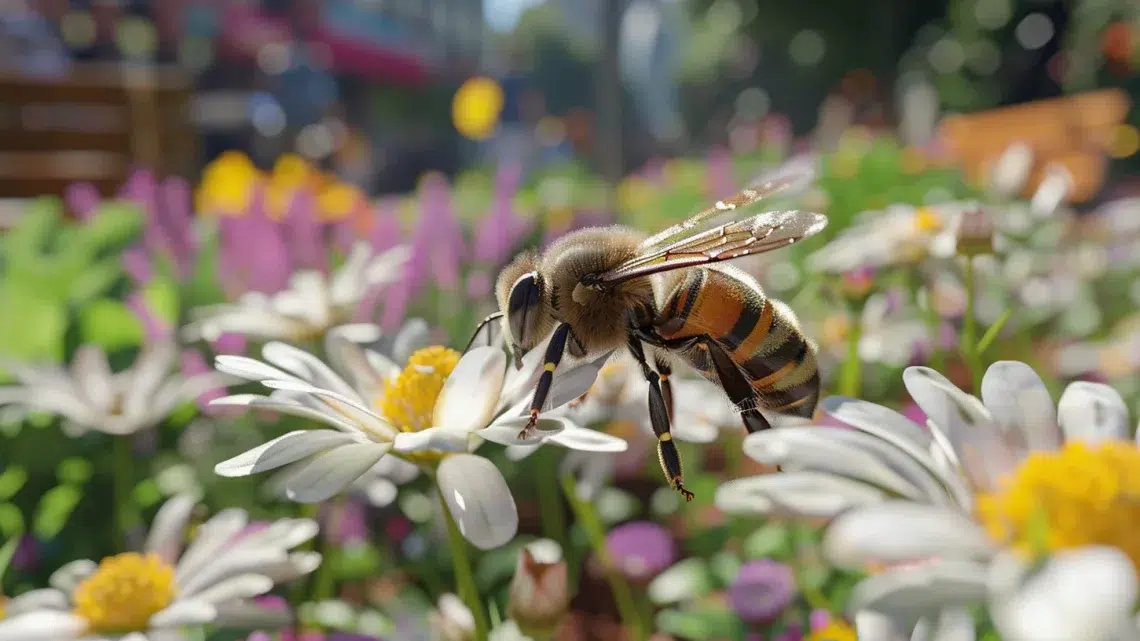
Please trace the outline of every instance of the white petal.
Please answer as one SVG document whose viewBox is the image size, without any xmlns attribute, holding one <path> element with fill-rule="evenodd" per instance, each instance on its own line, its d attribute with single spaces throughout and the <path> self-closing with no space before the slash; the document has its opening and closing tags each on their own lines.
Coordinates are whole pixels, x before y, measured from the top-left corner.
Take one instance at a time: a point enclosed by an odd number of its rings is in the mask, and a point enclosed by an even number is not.
<svg viewBox="0 0 1140 641">
<path fill-rule="evenodd" d="M 542 418 L 537 421 L 535 433 L 524 439 L 519 438 L 520 433 L 529 421 L 528 417 L 507 417 L 496 421 L 489 426 L 476 432 L 479 437 L 491 442 L 508 446 L 528 445 L 534 443 L 542 443 L 547 439 L 561 434 L 568 427 L 568 420 L 557 418 Z"/>
<path fill-rule="evenodd" d="M 905 453 L 909 459 L 923 468 L 940 481 L 959 503 L 967 505 L 972 493 L 958 473 L 956 455 L 938 428 L 934 427 L 928 432 L 902 415 L 888 408 L 869 402 L 841 397 L 827 397 L 820 405 L 821 409 L 840 421 L 883 440 Z M 913 474 L 913 464 L 908 464 L 912 471 L 909 477 L 929 492 L 930 487 L 922 479 L 922 474 Z M 932 453 L 945 453 L 945 457 L 934 457 Z"/>
<path fill-rule="evenodd" d="M 995 564 L 991 582 L 992 595 L 990 609 L 995 625 L 1006 641 L 1035 641 L 1045 639 L 1079 639 L 1083 641 L 1106 641 L 1134 637 L 1135 631 L 1131 617 L 1137 597 L 1137 579 L 1131 560 L 1117 549 L 1105 547 L 1088 547 L 1056 553 L 1039 572 L 1031 572 L 1018 560 L 1006 557 Z M 1129 630 L 1131 635 L 1119 636 Z"/>
<path fill-rule="evenodd" d="M 322 389 L 300 381 L 263 381 L 264 386 L 277 390 L 282 390 L 295 393 L 305 393 L 320 399 L 323 405 L 339 413 L 358 426 L 362 430 L 379 439 L 387 439 L 394 435 L 396 430 L 378 414 L 367 407 L 359 400 L 355 400 L 330 390 Z"/>
<path fill-rule="evenodd" d="M 49 585 L 54 588 L 66 594 L 70 594 L 76 586 L 96 570 L 97 565 L 93 560 L 81 559 L 66 564 L 55 571 L 49 578 Z"/>
<path fill-rule="evenodd" d="M 571 429 L 567 429 L 547 439 L 550 443 L 554 443 L 572 450 L 602 453 L 616 453 L 628 451 L 629 446 L 628 442 L 621 438 L 598 431 L 575 426 Z"/>
<path fill-rule="evenodd" d="M 327 365 L 314 355 L 293 346 L 280 342 L 274 341 L 266 344 L 263 348 L 262 353 L 265 360 L 320 388 L 334 391 L 358 402 L 362 402 L 355 389 L 346 382 Z"/>
<path fill-rule="evenodd" d="M 297 377 L 284 371 L 255 359 L 243 356 L 227 355 L 220 355 L 215 357 L 215 367 L 218 371 L 252 381 L 277 380 L 302 380 Z"/>
<path fill-rule="evenodd" d="M 393 449 L 398 452 L 410 452 L 434 450 L 449 452 L 464 452 L 468 450 L 471 438 L 471 433 L 435 427 L 413 432 L 402 432 L 396 435 L 393 444 Z"/>
<path fill-rule="evenodd" d="M 747 435 L 743 447 L 745 454 L 761 463 L 821 471 L 862 481 L 912 499 L 934 502 L 948 502 L 945 493 L 927 471 L 889 444 L 865 433 L 824 427 L 785 427 L 766 430 Z M 905 470 L 907 475 L 900 474 L 899 469 Z"/>
<path fill-rule="evenodd" d="M 471 454 L 457 454 L 444 458 L 437 471 L 437 481 L 441 495 L 464 536 L 479 549 L 488 550 L 504 545 L 514 538 L 518 527 L 518 515 L 514 500 L 509 488 L 498 469 L 487 459 Z"/>
<path fill-rule="evenodd" d="M 204 564 L 209 563 L 218 551 L 228 544 L 248 523 L 248 514 L 240 508 L 227 508 L 218 512 L 198 528 L 197 535 L 184 552 L 176 567 L 176 579 L 180 585 L 184 584 L 189 576 L 196 574 Z"/>
<path fill-rule="evenodd" d="M 291 612 L 283 610 L 276 610 L 260 606 L 251 602 L 232 602 L 216 605 L 217 614 L 214 623 L 219 627 L 249 630 L 275 630 L 287 627 L 293 622 L 293 617 Z"/>
<path fill-rule="evenodd" d="M 364 272 L 364 281 L 370 285 L 377 285 L 392 282 L 401 276 L 404 272 L 400 269 L 411 256 L 411 247 L 406 245 L 400 245 L 391 248 L 380 254 L 371 260 Z"/>
<path fill-rule="evenodd" d="M 374 342 L 380 338 L 380 328 L 372 324 L 341 325 L 331 329 L 325 338 L 325 354 L 336 371 L 341 372 L 346 376 L 346 381 L 357 391 L 358 395 L 364 395 L 365 390 L 379 389 L 380 382 L 393 373 L 389 367 L 379 371 L 371 365 L 365 353 L 366 349 L 360 344 Z"/>
<path fill-rule="evenodd" d="M 413 318 L 406 321 L 401 327 L 394 338 L 391 350 L 392 357 L 398 362 L 406 362 L 415 351 L 429 345 L 431 331 L 428 323 L 423 318 Z"/>
<path fill-rule="evenodd" d="M 986 597 L 986 568 L 984 564 L 953 560 L 930 562 L 922 565 L 889 570 L 865 579 L 855 586 L 846 606 L 849 612 L 869 610 L 881 613 L 897 620 L 916 621 L 920 618 L 935 615 L 945 608 L 963 607 L 983 603 Z"/>
<path fill-rule="evenodd" d="M 885 493 L 878 488 L 856 481 L 828 474 L 804 471 L 764 475 L 727 481 L 718 488 L 715 501 L 718 507 L 725 512 L 753 514 L 772 514 L 793 516 L 831 518 L 853 507 L 880 502 L 885 499 Z"/>
<path fill-rule="evenodd" d="M 322 422 L 349 434 L 358 435 L 365 434 L 360 426 L 345 420 L 344 416 L 328 410 L 326 404 L 313 398 L 313 404 L 321 409 L 301 404 L 297 399 L 275 394 L 271 397 L 255 394 L 242 394 L 228 396 L 212 400 L 209 405 L 232 406 L 247 406 L 276 412 Z"/>
<path fill-rule="evenodd" d="M 870 505 L 841 515 L 835 519 L 825 533 L 822 545 L 824 553 L 830 562 L 837 565 L 860 568 L 873 563 L 894 563 L 917 560 L 933 556 L 944 556 L 954 558 L 984 557 L 993 551 L 993 545 L 986 533 L 965 514 L 957 510 L 905 501 L 889 501 L 876 505 Z"/>
<path fill-rule="evenodd" d="M 720 427 L 708 422 L 703 417 L 698 415 L 688 416 L 685 411 L 678 407 L 671 430 L 672 434 L 677 440 L 697 444 L 707 444 L 715 442 L 720 435 Z"/>
<path fill-rule="evenodd" d="M 84 635 L 87 627 L 86 621 L 78 616 L 69 612 L 61 612 L 49 610 L 39 610 L 0 620 L 0 641 L 65 641 L 71 639 L 78 639 Z"/>
<path fill-rule="evenodd" d="M 1061 434 L 1057 427 L 1056 412 L 1053 401 L 1042 380 L 1033 369 L 1024 363 L 1016 361 L 999 361 L 990 366 L 984 375 L 981 386 L 982 400 L 998 425 L 1005 429 L 1022 433 L 1026 445 L 1032 450 L 1055 450 L 1061 445 Z"/>
<path fill-rule="evenodd" d="M 209 604 L 222 603 L 233 600 L 250 598 L 264 594 L 273 588 L 274 582 L 269 578 L 260 574 L 248 573 L 231 577 L 214 584 L 196 593 L 192 599 Z"/>
<path fill-rule="evenodd" d="M 352 246 L 347 257 L 333 275 L 329 288 L 329 295 L 335 301 L 351 301 L 358 295 L 365 270 L 372 255 L 372 248 L 365 241 L 359 241 Z"/>
<path fill-rule="evenodd" d="M 861 610 L 854 614 L 854 625 L 858 641 L 916 641 L 902 631 L 906 626 L 881 613 L 868 610 Z"/>
<path fill-rule="evenodd" d="M 42 588 L 29 591 L 11 599 L 4 605 L 6 617 L 10 617 L 35 610 L 70 610 L 70 605 L 67 595 L 57 589 L 49 588 Z"/>
<path fill-rule="evenodd" d="M 190 600 L 178 600 L 166 608 L 154 614 L 149 621 L 150 625 L 156 627 L 177 627 L 201 625 L 213 621 L 216 616 L 216 610 L 210 603 L 196 597 Z"/>
<path fill-rule="evenodd" d="M 170 370 L 177 353 L 177 346 L 169 342 L 163 342 L 144 348 L 129 371 L 130 380 L 126 387 L 127 398 L 124 403 L 124 412 L 128 414 L 142 413 L 148 403 L 153 402 L 153 396 Z"/>
<path fill-rule="evenodd" d="M 449 430 L 471 432 L 484 427 L 491 421 L 493 411 L 498 404 L 506 370 L 506 358 L 502 350 L 491 347 L 477 347 L 466 353 L 453 370 L 440 393 L 435 409 L 433 424 Z"/>
<path fill-rule="evenodd" d="M 391 449 L 391 444 L 370 443 L 366 444 L 353 443 L 338 446 L 326 452 L 312 457 L 291 473 L 284 485 L 287 497 L 291 500 L 302 503 L 315 503 L 325 500 L 342 491 L 363 474 Z"/>
<path fill-rule="evenodd" d="M 240 477 L 278 468 L 334 447 L 358 443 L 352 437 L 344 433 L 331 430 L 300 430 L 285 434 L 270 441 L 220 463 L 215 466 L 215 474 L 226 477 Z"/>
<path fill-rule="evenodd" d="M 370 504 L 375 507 L 382 508 L 392 504 L 398 496 L 399 489 L 397 485 L 390 480 L 385 478 L 376 478 L 367 483 L 364 490 L 366 496 Z"/>
<path fill-rule="evenodd" d="M 940 615 L 934 623 L 934 627 L 930 635 L 930 641 L 975 641 L 977 637 L 976 625 L 973 617 L 967 609 L 961 608 L 947 608 L 942 611 Z"/>
<path fill-rule="evenodd" d="M 572 475 L 576 480 L 576 496 L 582 501 L 592 501 L 612 477 L 616 466 L 618 457 L 614 454 L 590 452 L 571 450 L 563 459 L 558 472 L 562 475 Z"/>
<path fill-rule="evenodd" d="M 155 515 L 144 546 L 145 551 L 158 553 L 168 563 L 174 564 L 182 548 L 182 540 L 191 514 L 198 502 L 199 497 L 191 494 L 180 494 L 167 500 Z"/>
<path fill-rule="evenodd" d="M 1070 384 L 1062 394 L 1058 407 L 1058 421 L 1067 439 L 1079 440 L 1093 443 L 1108 440 L 1121 440 L 1128 439 L 1131 427 L 1127 408 L 1118 392 L 1109 385 L 1079 381 Z"/>
<path fill-rule="evenodd" d="M 237 306 L 224 306 L 225 309 L 212 310 L 212 315 L 200 314 L 202 317 L 186 325 L 181 331 L 183 339 L 189 341 L 201 340 L 214 341 L 223 334 L 230 333 L 263 340 L 284 339 L 303 335 L 310 330 L 308 324 L 273 311 Z"/>
<path fill-rule="evenodd" d="M 999 481 L 1013 471 L 1024 452 L 1015 448 L 1003 438 L 1004 434 L 997 426 L 980 400 L 963 392 L 938 372 L 926 367 L 908 367 L 904 372 L 904 383 L 911 396 L 919 405 L 932 423 L 940 428 L 950 441 L 961 465 L 977 489 L 987 491 L 995 489 Z"/>
<path fill-rule="evenodd" d="M 287 561 L 287 552 L 279 546 L 269 544 L 258 546 L 251 545 L 246 539 L 238 539 L 218 551 L 208 564 L 195 573 L 187 575 L 179 584 L 179 598 L 200 600 L 201 593 L 233 577 L 256 572 L 261 568 L 278 564 Z"/>
<path fill-rule="evenodd" d="M 78 387 L 89 402 L 96 407 L 103 411 L 108 410 L 113 403 L 114 390 L 113 377 L 106 355 L 103 350 L 94 345 L 82 345 L 77 348 L 72 361 L 72 373 Z"/>
<path fill-rule="evenodd" d="M 295 580 L 316 570 L 322 561 L 322 554 L 315 552 L 296 552 L 288 555 L 285 561 L 275 564 L 260 567 L 258 572 L 272 579 L 275 584 L 286 583 Z"/>
</svg>

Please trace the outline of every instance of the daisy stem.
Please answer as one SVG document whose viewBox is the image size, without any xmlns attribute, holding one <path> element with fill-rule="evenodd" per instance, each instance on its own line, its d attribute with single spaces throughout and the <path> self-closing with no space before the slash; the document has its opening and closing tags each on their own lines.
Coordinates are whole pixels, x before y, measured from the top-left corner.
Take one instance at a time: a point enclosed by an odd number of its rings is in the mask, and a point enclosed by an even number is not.
<svg viewBox="0 0 1140 641">
<path fill-rule="evenodd" d="M 120 436 L 113 439 L 114 470 L 113 475 L 113 493 L 115 520 L 116 526 L 122 537 L 121 543 L 126 545 L 130 529 L 134 523 L 133 505 L 131 494 L 131 482 L 130 473 L 133 468 L 134 463 L 132 457 L 130 436 Z"/>
<path fill-rule="evenodd" d="M 632 641 L 644 641 L 647 637 L 646 626 L 642 618 L 631 587 L 614 565 L 608 551 L 604 527 L 592 503 L 578 499 L 574 479 L 565 475 L 562 479 L 562 489 L 578 521 L 582 525 L 594 553 L 602 565 L 605 576 L 613 594 L 622 623 L 630 629 Z"/>
<path fill-rule="evenodd" d="M 979 393 L 982 375 L 982 368 L 976 335 L 977 331 L 975 313 L 975 280 L 974 265 L 972 256 L 966 256 L 964 279 L 965 293 L 966 298 L 960 349 L 971 376 L 974 393 Z"/>
<path fill-rule="evenodd" d="M 859 359 L 858 349 L 862 334 L 862 314 L 863 304 L 859 303 L 851 306 L 851 314 L 852 318 L 847 337 L 847 352 L 840 375 L 839 386 L 839 395 L 858 399 L 862 386 L 861 378 L 862 370 L 862 365 Z"/>
<path fill-rule="evenodd" d="M 565 547 L 564 537 L 566 529 L 565 516 L 558 483 L 556 462 L 553 457 L 558 454 L 552 447 L 546 452 L 540 451 L 535 454 L 544 457 L 537 459 L 541 462 L 536 468 L 537 479 L 536 484 L 537 497 L 542 518 L 542 526 L 543 536 L 557 542 Z"/>
<path fill-rule="evenodd" d="M 447 527 L 449 544 L 458 592 L 460 597 L 471 611 L 475 620 L 475 641 L 488 641 L 489 627 L 487 611 L 480 598 L 472 567 L 466 540 L 463 535 L 445 503 L 442 510 Z"/>
</svg>

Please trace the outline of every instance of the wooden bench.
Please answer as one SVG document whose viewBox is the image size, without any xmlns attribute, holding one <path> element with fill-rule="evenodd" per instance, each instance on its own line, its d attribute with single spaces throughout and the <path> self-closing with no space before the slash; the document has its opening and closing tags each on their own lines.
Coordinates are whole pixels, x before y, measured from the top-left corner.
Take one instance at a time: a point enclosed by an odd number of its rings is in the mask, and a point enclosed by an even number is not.
<svg viewBox="0 0 1140 641">
<path fill-rule="evenodd" d="M 105 196 L 116 192 L 134 165 L 147 165 L 163 175 L 191 177 L 196 165 L 196 138 L 190 112 L 192 89 L 191 77 L 174 67 L 127 67 L 119 64 L 74 64 L 68 76 L 59 78 L 22 76 L 0 73 L 0 198 L 23 198 L 60 193 L 70 182 L 91 181 Z"/>
<path fill-rule="evenodd" d="M 949 116 L 940 125 L 940 135 L 970 180 L 977 184 L 984 182 L 991 167 L 1009 145 L 1020 141 L 1031 147 L 1034 153 L 1033 171 L 1022 195 L 1030 197 L 1050 164 L 1058 164 L 1068 170 L 1074 179 L 1074 188 L 1068 199 L 1072 203 L 1086 202 L 1094 197 L 1103 185 L 1107 171 L 1108 157 L 1118 126 L 1124 122 L 1129 112 L 1130 100 L 1125 92 L 1115 89 L 1106 89 L 968 114 Z"/>
</svg>

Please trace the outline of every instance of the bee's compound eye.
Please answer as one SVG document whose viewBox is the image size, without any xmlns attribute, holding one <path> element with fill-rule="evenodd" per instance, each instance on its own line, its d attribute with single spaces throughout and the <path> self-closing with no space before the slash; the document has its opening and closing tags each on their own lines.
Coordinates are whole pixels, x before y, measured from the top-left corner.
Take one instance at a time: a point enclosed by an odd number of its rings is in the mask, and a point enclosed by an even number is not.
<svg viewBox="0 0 1140 641">
<path fill-rule="evenodd" d="M 538 272 L 530 272 L 520 277 L 512 286 L 508 299 L 507 319 L 512 337 L 516 344 L 526 345 L 537 338 L 531 335 L 541 312 L 541 301 L 542 287 L 541 278 Z"/>
</svg>

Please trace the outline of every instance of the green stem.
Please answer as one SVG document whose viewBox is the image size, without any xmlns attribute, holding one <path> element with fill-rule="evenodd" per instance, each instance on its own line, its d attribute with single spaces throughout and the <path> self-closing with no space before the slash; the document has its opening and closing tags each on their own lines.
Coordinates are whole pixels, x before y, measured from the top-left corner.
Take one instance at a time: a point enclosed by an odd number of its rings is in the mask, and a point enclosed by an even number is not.
<svg viewBox="0 0 1140 641">
<path fill-rule="evenodd" d="M 541 526 L 544 537 L 556 541 L 565 549 L 565 540 L 566 524 L 562 501 L 558 484 L 557 471 L 558 467 L 554 458 L 558 454 L 554 448 L 542 448 L 534 455 L 538 461 L 536 468 L 536 490 L 542 522 Z"/>
<path fill-rule="evenodd" d="M 116 525 L 122 538 L 122 542 L 125 546 L 129 532 L 135 521 L 135 517 L 131 493 L 132 485 L 131 471 L 134 464 L 131 449 L 131 441 L 129 436 L 121 436 L 113 439 L 113 455 L 114 459 L 113 482 L 113 496 Z"/>
<path fill-rule="evenodd" d="M 447 526 L 448 538 L 457 587 L 460 597 L 471 611 L 475 620 L 475 641 L 487 641 L 489 633 L 489 626 L 486 609 L 483 605 L 475 581 L 468 549 L 468 544 L 445 503 L 442 510 Z"/>
<path fill-rule="evenodd" d="M 850 315 L 852 316 L 847 338 L 847 354 L 840 374 L 839 389 L 839 395 L 858 399 L 862 386 L 861 378 L 862 372 L 862 365 L 859 358 L 858 349 L 862 334 L 862 313 L 863 303 L 851 305 Z"/>
<path fill-rule="evenodd" d="M 318 602 L 334 598 L 336 586 L 336 579 L 333 573 L 334 564 L 330 556 L 337 551 L 329 543 L 327 537 L 318 535 L 313 544 L 313 549 L 322 555 L 322 561 L 315 572 L 312 581 L 312 600 Z M 307 517 L 318 521 L 319 511 L 319 504 L 306 504 L 306 511 L 311 512 Z M 331 506 L 334 514 L 338 511 L 342 504 L 343 499 L 335 499 Z"/>
<path fill-rule="evenodd" d="M 578 521 L 586 533 L 592 549 L 602 565 L 608 583 L 612 592 L 623 624 L 631 629 L 631 641 L 645 641 L 647 637 L 647 627 L 641 617 L 631 586 L 615 567 L 609 554 L 606 544 L 604 528 L 592 502 L 580 500 L 577 496 L 576 485 L 572 477 L 566 475 L 562 480 L 563 491 Z"/>
<path fill-rule="evenodd" d="M 966 302 L 960 346 L 962 354 L 970 373 L 974 393 L 979 393 L 982 377 L 982 364 L 977 350 L 975 304 L 975 278 L 973 258 L 967 255 L 964 276 Z"/>
</svg>

